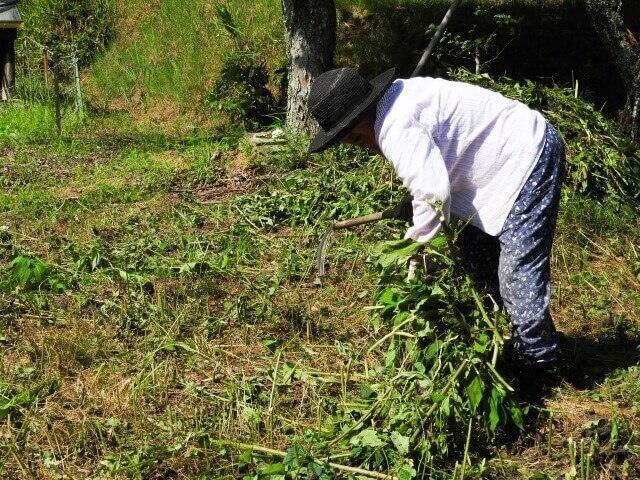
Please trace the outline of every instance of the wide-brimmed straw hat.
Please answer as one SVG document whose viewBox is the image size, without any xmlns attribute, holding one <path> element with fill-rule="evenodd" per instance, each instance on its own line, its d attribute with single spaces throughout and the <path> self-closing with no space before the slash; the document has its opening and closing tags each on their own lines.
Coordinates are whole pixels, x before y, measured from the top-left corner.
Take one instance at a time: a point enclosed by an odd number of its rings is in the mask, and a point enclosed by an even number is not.
<svg viewBox="0 0 640 480">
<path fill-rule="evenodd" d="M 321 129 L 310 142 L 308 152 L 312 153 L 321 151 L 337 143 L 357 125 L 368 108 L 379 100 L 393 81 L 395 74 L 395 68 L 390 69 L 368 81 L 351 68 L 340 68 L 323 73 L 313 82 L 307 102 L 308 110 L 320 125 Z"/>
</svg>

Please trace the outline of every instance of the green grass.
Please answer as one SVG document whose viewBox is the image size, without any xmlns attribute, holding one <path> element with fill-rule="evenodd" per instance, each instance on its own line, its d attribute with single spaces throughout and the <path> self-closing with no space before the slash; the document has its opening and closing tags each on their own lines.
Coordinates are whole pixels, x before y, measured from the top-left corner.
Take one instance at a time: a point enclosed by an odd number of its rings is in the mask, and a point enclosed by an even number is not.
<svg viewBox="0 0 640 480">
<path fill-rule="evenodd" d="M 155 103 L 168 105 L 166 114 L 172 116 L 180 112 L 170 112 L 171 108 L 198 110 L 206 91 L 218 74 L 225 56 L 234 48 L 234 41 L 229 35 L 211 3 L 200 1 L 190 3 L 188 8 L 178 2 L 163 2 L 155 7 L 143 2 L 127 2 L 121 5 L 123 23 L 119 28 L 121 34 L 107 54 L 92 67 L 88 81 L 88 87 L 95 102 L 106 106 L 116 104 L 129 108 L 146 104 L 149 98 Z M 274 67 L 281 58 L 282 34 L 274 34 L 279 22 L 279 12 L 269 1 L 255 2 L 223 2 L 228 8 L 242 38 L 264 60 Z"/>
<path fill-rule="evenodd" d="M 19 106 L 4 106 L 0 110 L 0 115 L 2 126 L 0 129 L 0 140 L 4 144 L 8 143 L 35 142 L 54 138 L 56 134 L 55 125 L 55 113 L 52 108 L 42 105 L 36 104 L 28 108 L 24 108 Z"/>
<path fill-rule="evenodd" d="M 240 55 L 247 56 L 254 65 L 263 65 L 269 77 L 268 86 L 282 110 L 282 71 L 286 64 L 283 29 L 280 6 L 268 1 L 249 2 L 243 1 L 219 2 L 226 13 L 221 15 L 209 2 L 195 1 L 186 8 L 178 2 L 162 2 L 156 5 L 137 1 L 121 3 L 117 36 L 106 53 L 89 68 L 85 84 L 88 102 L 95 108 L 132 111 L 142 118 L 161 123 L 205 124 L 212 112 L 205 100 L 226 65 L 233 65 L 233 59 Z M 396 66 L 401 75 L 409 75 L 428 41 L 427 29 L 430 24 L 438 24 L 450 2 L 439 0 L 429 2 L 364 0 L 357 2 L 338 2 L 338 40 L 335 62 L 337 66 L 351 66 L 357 68 L 366 76 L 371 76 L 390 66 Z M 557 20 L 567 11 L 566 16 L 574 16 L 578 8 L 573 1 L 524 1 L 508 0 L 492 6 L 518 20 L 519 28 L 498 39 L 496 48 L 501 49 L 511 42 L 536 31 L 575 28 L 572 24 Z M 495 21 L 490 14 L 481 18 L 473 13 L 482 1 L 462 4 L 450 28 L 451 32 L 464 36 L 476 24 L 481 23 L 480 30 L 486 33 L 493 29 Z M 436 54 L 451 64 L 450 47 L 442 45 Z M 567 64 L 567 60 L 551 55 L 544 61 L 557 67 Z M 440 60 L 431 68 L 430 73 L 445 74 Z M 577 77 L 589 77 L 591 72 L 575 67 Z M 508 57 L 512 63 L 523 56 L 517 50 Z M 532 69 L 524 61 L 517 69 L 527 72 Z M 506 67 L 497 62 L 495 72 L 504 72 Z M 567 74 L 562 72 L 560 81 L 567 81 Z M 231 103 L 239 103 L 240 99 L 228 98 Z M 457 51 L 457 65 L 462 61 Z M 486 53 L 492 57 L 498 51 Z M 220 112 L 213 112 L 215 117 L 220 117 Z"/>
<path fill-rule="evenodd" d="M 218 82 L 230 83 L 220 75 L 228 67 L 242 78 L 248 77 L 245 70 L 238 71 L 238 58 L 242 57 L 255 67 L 265 69 L 270 98 L 264 100 L 272 107 L 273 119 L 259 118 L 259 124 L 277 123 L 283 109 L 285 55 L 283 29 L 280 6 L 270 1 L 224 1 L 213 4 L 200 0 L 190 3 L 188 8 L 176 1 L 153 3 L 137 1 L 97 0 L 90 5 L 100 18 L 100 25 L 94 26 L 78 18 L 79 35 L 90 35 L 92 42 L 104 37 L 110 41 L 107 49 L 98 55 L 85 51 L 92 62 L 83 66 L 82 82 L 84 98 L 94 112 L 129 112 L 133 123 L 146 130 L 161 124 L 166 132 L 182 136 L 233 128 L 246 120 L 233 114 L 245 101 L 239 92 L 261 91 L 262 85 L 231 87 L 220 112 L 220 103 L 211 99 Z M 576 76 L 587 93 L 610 86 L 609 78 L 602 79 L 604 67 L 590 35 L 570 35 L 581 20 L 570 20 L 583 14 L 574 0 L 525 1 L 508 0 L 492 4 L 492 8 L 517 20 L 517 27 L 500 33 L 492 50 L 487 51 L 485 61 L 509 46 L 491 66 L 493 73 L 513 72 L 517 77 L 552 77 L 563 83 Z M 412 0 L 366 1 L 338 3 L 338 41 L 335 60 L 336 66 L 353 66 L 369 77 L 391 66 L 397 67 L 400 75 L 409 75 L 429 40 L 428 26 L 439 22 L 448 5 L 446 1 L 417 2 Z M 42 53 L 35 43 L 20 39 L 18 96 L 24 100 L 53 102 L 52 85 L 45 89 L 42 71 Z M 466 38 L 472 29 L 476 35 L 489 35 L 495 27 L 494 10 L 482 15 L 474 14 L 481 1 L 462 4 L 449 29 L 451 34 Z M 451 64 L 472 66 L 465 54 L 443 40 L 429 69 L 429 74 L 444 75 Z M 34 5 L 33 22 L 24 34 L 44 42 L 52 35 L 43 1 Z M 578 65 L 567 67 L 576 52 L 557 48 L 557 36 L 543 34 L 559 30 L 571 36 L 572 48 L 595 53 L 589 58 L 577 59 Z M 73 102 L 74 87 L 69 66 L 65 63 L 62 68 L 65 79 L 62 86 L 65 102 Z M 544 61 L 521 53 L 533 49 L 526 39 L 534 36 L 534 51 L 545 55 Z M 67 51 L 76 40 L 72 32 L 59 39 Z M 72 117 L 66 111 L 63 121 Z M 585 47 L 574 44 L 577 38 Z"/>
<path fill-rule="evenodd" d="M 379 278 L 372 264 L 372 249 L 380 240 L 401 237 L 403 225 L 386 222 L 334 234 L 329 249 L 330 274 L 319 286 L 315 281 L 315 252 L 321 231 L 333 221 L 385 208 L 403 195 L 389 166 L 382 160 L 342 147 L 310 159 L 304 152 L 304 142 L 294 140 L 282 152 L 265 155 L 224 137 L 169 137 L 154 130 L 140 130 L 122 113 L 67 126 L 61 139 L 38 133 L 31 121 L 43 117 L 43 109 L 18 107 L 1 110 L 12 122 L 13 135 L 2 140 L 2 193 L 0 349 L 4 360 L 0 368 L 0 476 L 11 478 L 137 478 L 175 471 L 186 478 L 251 478 L 261 472 L 310 468 L 301 450 L 320 456 L 323 442 L 336 436 L 335 423 L 347 426 L 367 407 L 367 379 L 380 378 L 386 348 L 366 353 L 384 334 L 366 308 L 374 304 Z M 471 442 L 466 472 L 485 478 L 555 478 L 571 467 L 567 438 L 578 441 L 574 456 L 578 472 L 592 446 L 591 477 L 637 471 L 638 432 L 637 361 L 640 318 L 638 212 L 617 202 L 583 197 L 566 190 L 555 247 L 553 309 L 557 324 L 568 336 L 568 360 L 561 373 L 563 381 L 547 398 L 538 416 L 527 417 L 527 429 L 516 442 L 499 436 L 491 442 Z M 334 463 L 364 465 L 374 470 L 386 451 L 378 442 L 404 442 L 404 437 L 366 431 L 354 440 L 352 452 L 338 444 L 327 449 Z M 459 478 L 463 453 L 455 449 L 450 458 L 434 461 L 432 473 L 436 478 Z M 289 452 L 285 458 L 257 452 L 251 455 L 222 440 Z M 580 439 L 584 439 L 585 457 L 581 456 Z"/>
</svg>

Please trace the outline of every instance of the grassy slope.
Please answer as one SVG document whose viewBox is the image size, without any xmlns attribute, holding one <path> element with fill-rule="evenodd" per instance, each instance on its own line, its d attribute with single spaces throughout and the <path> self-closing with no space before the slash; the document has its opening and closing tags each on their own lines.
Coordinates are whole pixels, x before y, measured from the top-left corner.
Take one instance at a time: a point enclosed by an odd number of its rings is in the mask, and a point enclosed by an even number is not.
<svg viewBox="0 0 640 480">
<path fill-rule="evenodd" d="M 97 107 L 126 110 L 154 123 L 169 124 L 175 120 L 180 123 L 194 122 L 193 116 L 199 112 L 204 98 L 213 80 L 217 78 L 224 60 L 234 48 L 234 41 L 225 30 L 212 2 L 198 0 L 190 3 L 188 9 L 180 2 L 120 2 L 120 21 L 116 40 L 104 57 L 91 67 L 86 82 L 89 101 Z M 282 66 L 283 39 L 279 31 L 280 13 L 269 1 L 241 1 L 221 2 L 227 7 L 244 43 L 274 70 Z M 197 120 L 202 123 L 205 119 L 200 115 Z"/>
<path fill-rule="evenodd" d="M 192 117 L 179 117 L 203 94 L 217 61 L 214 54 L 201 56 L 198 51 L 216 51 L 228 41 L 208 16 L 188 14 L 166 2 L 152 10 L 132 1 L 122 27 L 128 32 L 89 75 L 105 105 L 139 101 L 149 109 L 142 116 L 111 113 L 81 126 L 67 118 L 65 139 L 54 142 L 51 111 L 40 107 L 0 109 L 0 258 L 4 264 L 25 254 L 51 267 L 31 284 L 15 288 L 16 276 L 6 267 L 0 277 L 7 290 L 0 298 L 0 478 L 162 478 L 174 470 L 185 478 L 238 478 L 253 471 L 259 459 L 243 467 L 235 450 L 211 444 L 218 437 L 282 449 L 304 439 L 306 429 L 328 429 L 335 406 L 344 401 L 340 378 L 346 364 L 353 363 L 346 399 L 357 399 L 365 368 L 359 358 L 374 338 L 367 311 L 378 280 L 366 260 L 375 241 L 402 235 L 400 225 L 380 224 L 334 235 L 329 251 L 331 275 L 320 287 L 315 283 L 314 257 L 320 232 L 337 216 L 349 217 L 378 210 L 400 195 L 388 165 L 345 149 L 310 159 L 296 143 L 281 154 L 264 156 L 219 135 L 208 139 L 193 137 Z M 562 373 L 563 383 L 544 402 L 553 415 L 551 423 L 544 414 L 530 435 L 491 450 L 490 474 L 494 478 L 526 478 L 542 470 L 554 478 L 570 468 L 567 438 L 597 440 L 593 478 L 633 478 L 638 472 L 638 341 L 640 337 L 639 224 L 637 215 L 568 194 L 563 203 L 554 258 L 554 310 L 558 326 L 568 334 L 568 363 Z M 171 42 L 169 19 L 176 18 L 181 32 L 195 24 L 200 35 L 190 35 L 184 51 Z M 165 136 L 150 124 L 177 117 L 181 135 Z M 279 12 L 266 2 L 251 2 L 253 13 L 275 19 Z M 291 381 L 284 366 L 288 363 L 309 374 Z M 246 28 L 259 39 L 267 38 L 271 29 Z M 184 74 L 176 66 L 177 59 L 187 57 L 189 67 Z M 62 293 L 50 292 L 48 280 L 64 286 Z M 269 347 L 272 339 L 283 351 L 279 358 Z M 109 76 L 114 64 L 122 64 L 121 75 Z"/>
<path fill-rule="evenodd" d="M 231 38 L 212 2 L 193 0 L 186 9 L 180 2 L 135 2 L 119 2 L 120 13 L 117 38 L 104 56 L 88 70 L 85 80 L 85 93 L 93 107 L 126 110 L 141 122 L 175 127 L 182 134 L 219 122 L 202 105 L 226 60 L 240 49 L 258 63 L 264 63 L 271 77 L 270 86 L 277 98 L 281 96 L 280 85 L 281 71 L 285 65 L 283 29 L 280 10 L 271 0 L 251 1 L 239 0 L 218 2 L 227 9 L 238 39 Z M 359 68 L 367 77 L 395 65 L 403 75 L 409 75 L 426 44 L 425 30 L 429 24 L 439 22 L 449 5 L 447 0 L 416 1 L 362 0 L 354 2 L 336 1 L 338 12 L 338 42 L 335 63 Z M 571 70 L 586 88 L 605 66 L 597 63 L 585 71 L 582 64 L 592 64 L 596 59 L 582 57 L 583 46 L 571 38 L 561 41 L 571 45 L 566 49 L 553 47 L 559 40 L 554 36 L 540 35 L 537 31 L 542 28 L 554 31 L 568 27 L 557 18 L 576 15 L 575 0 L 503 0 L 491 3 L 493 9 L 510 15 L 526 27 L 513 31 L 514 38 L 498 36 L 497 45 L 505 46 L 513 41 L 514 50 L 501 53 L 515 63 L 524 57 L 530 56 L 540 77 L 551 77 L 552 73 L 540 71 L 541 65 L 560 70 L 567 65 L 561 55 L 574 55 L 577 60 Z M 482 1 L 475 0 L 462 3 L 449 30 L 464 35 L 478 21 L 486 23 L 480 30 L 489 35 L 495 22 L 491 14 L 479 17 L 473 14 Z M 534 38 L 534 43 L 518 43 L 519 37 Z M 503 74 L 506 68 L 498 62 L 495 66 L 497 74 Z M 568 81 L 572 76 L 560 75 L 559 82 Z M 547 52 L 540 58 L 536 57 L 539 50 Z M 532 67 L 520 65 L 523 72 Z M 569 28 L 577 28 L 569 22 Z"/>
</svg>

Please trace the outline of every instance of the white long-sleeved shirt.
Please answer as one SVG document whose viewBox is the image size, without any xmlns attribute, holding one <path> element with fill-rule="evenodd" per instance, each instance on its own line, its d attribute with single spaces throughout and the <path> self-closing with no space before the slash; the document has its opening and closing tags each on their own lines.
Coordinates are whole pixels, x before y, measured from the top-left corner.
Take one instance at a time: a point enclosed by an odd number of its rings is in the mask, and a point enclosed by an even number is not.
<svg viewBox="0 0 640 480">
<path fill-rule="evenodd" d="M 446 222 L 453 216 L 465 220 L 491 235 L 498 235 L 520 191 L 534 167 L 544 147 L 546 121 L 542 115 L 519 102 L 507 98 L 498 93 L 470 84 L 426 77 L 395 80 L 378 103 L 375 126 L 376 141 L 383 155 L 391 162 L 404 185 L 413 196 L 413 224 L 405 236 L 418 241 L 428 241 L 437 235 L 441 228 L 440 216 L 432 206 L 434 202 L 441 202 Z"/>
</svg>

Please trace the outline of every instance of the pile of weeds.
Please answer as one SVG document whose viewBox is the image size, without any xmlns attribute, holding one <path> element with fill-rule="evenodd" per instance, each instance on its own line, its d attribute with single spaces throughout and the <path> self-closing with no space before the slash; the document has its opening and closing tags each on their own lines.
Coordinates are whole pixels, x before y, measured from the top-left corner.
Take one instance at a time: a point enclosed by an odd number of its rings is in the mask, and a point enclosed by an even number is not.
<svg viewBox="0 0 640 480">
<path fill-rule="evenodd" d="M 482 475 L 484 462 L 472 462 L 475 453 L 486 452 L 489 445 L 505 431 L 524 431 L 524 418 L 528 410 L 512 394 L 513 390 L 496 369 L 505 343 L 506 319 L 499 309 L 473 285 L 472 281 L 457 268 L 451 246 L 452 232 L 427 244 L 404 240 L 385 242 L 379 245 L 373 255 L 381 279 L 373 312 L 373 340 L 359 358 L 367 365 L 367 380 L 361 384 L 358 398 L 348 398 L 339 406 L 337 429 L 319 433 L 318 444 L 332 450 L 348 451 L 351 464 L 370 471 L 389 471 L 399 479 L 438 475 L 454 469 L 465 479 L 465 474 Z M 406 265 L 410 258 L 430 259 L 429 272 L 422 271 L 412 279 L 408 279 Z"/>
<path fill-rule="evenodd" d="M 331 421 L 322 422 L 320 428 L 307 430 L 288 451 L 276 451 L 260 446 L 223 441 L 219 443 L 246 450 L 240 462 L 250 462 L 251 453 L 280 457 L 280 461 L 259 466 L 257 476 L 244 476 L 245 480 L 264 478 L 334 478 L 359 473 L 355 478 L 385 478 L 407 480 L 414 478 L 465 478 L 486 475 L 488 468 L 485 460 L 491 447 L 508 434 L 525 431 L 525 420 L 531 409 L 516 398 L 511 387 L 496 369 L 507 338 L 507 321 L 501 311 L 457 268 L 452 248 L 453 232 L 448 233 L 429 243 L 421 243 L 405 240 L 382 242 L 372 254 L 381 280 L 372 309 L 371 338 L 360 350 L 352 348 L 346 355 L 349 359 L 334 376 L 340 379 L 340 397 L 324 399 L 331 406 Z M 422 270 L 413 278 L 407 278 L 407 264 L 410 258 L 430 261 L 429 271 Z M 289 364 L 284 377 L 309 383 L 308 374 Z M 276 362 L 280 362 L 280 350 L 276 355 Z"/>
<path fill-rule="evenodd" d="M 573 190 L 583 195 L 601 198 L 612 196 L 624 201 L 637 202 L 640 198 L 640 148 L 618 131 L 614 122 L 608 119 L 591 104 L 576 96 L 574 89 L 556 86 L 552 87 L 545 87 L 530 81 L 518 82 L 508 78 L 495 79 L 485 74 L 477 75 L 461 68 L 451 73 L 455 79 L 480 85 L 499 92 L 510 98 L 518 100 L 543 113 L 546 117 L 559 131 L 567 144 L 567 182 Z"/>
</svg>

